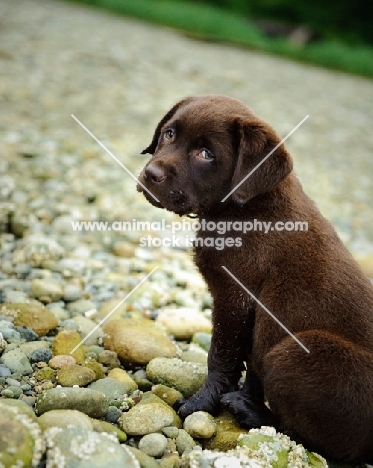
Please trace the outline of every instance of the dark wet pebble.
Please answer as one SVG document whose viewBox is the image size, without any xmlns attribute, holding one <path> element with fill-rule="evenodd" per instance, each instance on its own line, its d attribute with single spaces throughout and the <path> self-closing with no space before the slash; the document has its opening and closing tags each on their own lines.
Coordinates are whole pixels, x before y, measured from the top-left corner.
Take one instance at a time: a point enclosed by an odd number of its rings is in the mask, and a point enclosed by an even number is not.
<svg viewBox="0 0 373 468">
<path fill-rule="evenodd" d="M 122 416 L 122 411 L 121 411 L 115 406 L 109 406 L 108 410 L 105 416 L 105 418 L 108 422 L 115 423 L 116 423 L 120 416 Z"/>
<path fill-rule="evenodd" d="M 27 327 L 23 326 L 16 326 L 15 329 L 21 336 L 21 337 L 27 341 L 36 341 L 39 337 L 39 335 L 31 329 Z"/>
<path fill-rule="evenodd" d="M 42 362 L 46 362 L 47 364 L 52 357 L 52 351 L 48 348 L 39 348 L 32 351 L 32 352 L 29 359 L 31 363 Z"/>
</svg>

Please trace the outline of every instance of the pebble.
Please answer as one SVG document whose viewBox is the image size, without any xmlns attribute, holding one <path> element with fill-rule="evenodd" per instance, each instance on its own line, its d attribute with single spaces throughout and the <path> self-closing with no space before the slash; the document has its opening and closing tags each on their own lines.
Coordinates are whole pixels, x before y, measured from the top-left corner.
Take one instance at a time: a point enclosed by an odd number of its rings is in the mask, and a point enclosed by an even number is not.
<svg viewBox="0 0 373 468">
<path fill-rule="evenodd" d="M 119 358 L 125 362 L 140 364 L 146 364 L 156 357 L 176 357 L 178 353 L 178 348 L 162 330 L 149 320 L 139 320 L 127 318 L 129 319 L 121 319 L 110 321 L 104 326 L 104 346 L 109 349 L 117 352 Z"/>
<path fill-rule="evenodd" d="M 146 374 L 149 380 L 155 383 L 172 387 L 179 391 L 187 398 L 191 396 L 199 390 L 203 384 L 207 376 L 207 366 L 196 363 L 184 362 L 179 359 L 155 358 L 146 366 Z"/>
<path fill-rule="evenodd" d="M 164 435 L 157 433 L 152 433 L 143 436 L 140 440 L 138 446 L 139 449 L 148 455 L 154 457 L 161 457 L 164 453 L 167 447 L 167 439 Z"/>
<path fill-rule="evenodd" d="M 61 245 L 55 240 L 50 237 L 44 238 L 37 236 L 31 235 L 23 238 L 24 246 L 22 253 L 21 259 L 23 259 L 23 262 L 29 263 L 32 267 L 42 267 L 44 262 L 51 260 L 58 260 L 64 256 L 65 252 Z"/>
<path fill-rule="evenodd" d="M 120 426 L 124 432 L 130 435 L 144 435 L 156 432 L 167 426 L 173 425 L 174 415 L 172 409 L 160 403 L 150 403 L 148 404 L 138 404 L 122 415 L 118 421 Z"/>
<path fill-rule="evenodd" d="M 109 463 L 111 468 L 140 468 L 140 464 L 132 454 L 126 447 L 119 444 L 117 438 L 110 434 L 100 433 L 81 427 L 66 428 L 68 429 L 52 428 L 46 431 L 47 449 L 47 460 L 55 460 L 60 462 L 54 466 L 61 466 L 61 457 L 63 457 L 64 466 L 70 467 L 79 466 L 79 468 L 101 468 Z"/>
<path fill-rule="evenodd" d="M 126 447 L 135 457 L 139 462 L 141 467 L 142 468 L 160 468 L 160 466 L 156 460 L 143 452 L 143 451 L 137 449 L 137 448 L 130 446 Z"/>
<path fill-rule="evenodd" d="M 28 410 L 24 410 L 21 406 L 13 406 L 7 405 L 7 401 L 19 401 L 17 400 L 1 400 L 0 407 L 0 429 L 1 451 L 1 464 L 5 467 L 22 466 L 26 467 L 37 466 L 45 449 L 44 440 L 41 433 L 41 429 L 34 419 L 29 416 Z"/>
<path fill-rule="evenodd" d="M 147 391 L 152 389 L 153 384 L 146 376 L 146 371 L 143 369 L 139 369 L 138 371 L 134 372 L 133 377 L 134 380 L 138 386 L 138 388 L 142 391 Z"/>
<path fill-rule="evenodd" d="M 176 441 L 176 447 L 179 454 L 181 455 L 185 452 L 188 452 L 192 450 L 196 445 L 196 443 L 190 435 L 183 429 L 179 429 L 178 434 L 175 441 Z"/>
<path fill-rule="evenodd" d="M 84 341 L 85 346 L 92 346 L 98 344 L 103 336 L 103 332 L 101 327 L 97 327 L 96 323 L 90 319 L 83 316 L 76 316 L 73 320 L 78 327 L 78 331 L 83 338 L 89 335 Z"/>
<path fill-rule="evenodd" d="M 65 355 L 61 354 L 62 355 L 58 355 L 51 358 L 48 364 L 53 369 L 60 369 L 65 366 L 76 364 L 76 360 L 73 356 L 69 355 Z"/>
<path fill-rule="evenodd" d="M 6 365 L 2 364 L 0 364 L 0 377 L 6 377 L 10 376 L 12 372 L 11 371 Z"/>
<path fill-rule="evenodd" d="M 52 351 L 48 348 L 37 348 L 30 353 L 29 359 L 31 363 L 43 362 L 48 363 L 52 357 Z"/>
<path fill-rule="evenodd" d="M 98 362 L 99 362 L 107 367 L 112 368 L 119 368 L 121 365 L 120 361 L 116 352 L 108 350 L 105 350 L 98 354 Z"/>
<path fill-rule="evenodd" d="M 61 330 L 56 336 L 53 341 L 52 350 L 54 355 L 72 355 L 78 363 L 84 361 L 85 357 L 85 352 L 82 345 L 82 339 L 80 335 L 76 331 L 70 330 Z M 70 352 L 77 346 L 78 346 L 76 350 L 72 353 Z"/>
<path fill-rule="evenodd" d="M 126 371 L 118 367 L 117 368 L 111 369 L 108 373 L 108 377 L 114 379 L 127 385 L 128 387 L 128 392 L 126 393 L 131 393 L 139 388 L 137 384 Z"/>
<path fill-rule="evenodd" d="M 162 429 L 163 434 L 167 437 L 169 438 L 176 439 L 176 438 L 178 435 L 179 430 L 178 428 L 173 426 L 169 426 Z"/>
<path fill-rule="evenodd" d="M 79 427 L 88 429 L 92 430 L 93 426 L 91 418 L 85 414 L 81 412 L 76 410 L 66 409 L 57 409 L 46 412 L 39 417 L 38 420 L 39 425 L 42 429 L 44 431 L 52 427 L 58 427 L 64 429 L 71 427 Z"/>
<path fill-rule="evenodd" d="M 23 326 L 19 326 L 15 327 L 16 331 L 20 334 L 22 338 L 28 342 L 37 340 L 38 338 L 38 334 L 36 333 L 30 328 Z"/>
<path fill-rule="evenodd" d="M 82 289 L 80 286 L 73 284 L 68 284 L 64 286 L 63 291 L 63 300 L 67 302 L 77 301 L 77 300 L 81 299 L 82 295 Z"/>
<path fill-rule="evenodd" d="M 96 306 L 92 301 L 85 299 L 81 299 L 74 301 L 67 304 L 67 308 L 73 317 L 83 315 L 90 312 L 94 313 L 96 310 Z"/>
<path fill-rule="evenodd" d="M 31 282 L 31 291 L 35 298 L 39 299 L 43 302 L 48 302 L 46 303 L 57 301 L 62 297 L 63 291 L 61 285 L 57 282 L 53 280 L 45 279 L 33 279 Z"/>
<path fill-rule="evenodd" d="M 98 363 L 94 358 L 89 357 L 83 362 L 83 366 L 88 368 L 92 370 L 93 371 L 95 375 L 95 379 L 93 380 L 98 380 L 103 378 L 104 376 L 104 369 L 102 365 Z"/>
<path fill-rule="evenodd" d="M 7 390 L 11 392 L 12 392 L 13 395 L 12 398 L 18 399 L 23 392 L 23 391 L 18 384 L 18 386 L 14 385 L 9 385 L 5 391 Z"/>
<path fill-rule="evenodd" d="M 6 348 L 7 344 L 6 340 L 5 340 L 2 332 L 0 332 L 0 354 L 2 353 L 5 348 Z"/>
<path fill-rule="evenodd" d="M 173 406 L 175 402 L 183 397 L 182 393 L 175 389 L 170 387 L 165 386 L 167 385 L 157 384 L 159 385 L 153 385 L 151 389 L 152 393 L 159 397 L 160 398 L 170 406 L 173 407 Z"/>
<path fill-rule="evenodd" d="M 56 376 L 54 370 L 49 367 L 44 367 L 34 372 L 33 377 L 34 378 L 38 381 L 42 382 L 46 380 L 51 382 L 55 382 L 56 378 Z"/>
<path fill-rule="evenodd" d="M 45 336 L 50 331 L 56 328 L 58 324 L 58 322 L 54 315 L 46 308 L 42 304 L 36 303 L 4 303 L 0 308 L 0 314 L 2 314 L 14 317 L 14 326 L 23 326 L 31 328 L 38 336 Z"/>
<path fill-rule="evenodd" d="M 22 352 L 24 352 L 28 358 L 30 358 L 32 353 L 36 350 L 43 349 L 50 349 L 50 345 L 47 341 L 41 340 L 43 341 L 36 341 L 28 342 L 24 343 L 19 346 Z"/>
<path fill-rule="evenodd" d="M 192 343 L 193 343 L 199 346 L 207 352 L 209 351 L 211 344 L 211 337 L 212 337 L 211 333 L 198 332 L 194 334 L 192 338 Z"/>
<path fill-rule="evenodd" d="M 188 349 L 182 352 L 181 356 L 181 360 L 186 362 L 190 362 L 199 363 L 207 366 L 208 353 L 203 349 L 195 344 L 191 343 L 188 348 Z"/>
<path fill-rule="evenodd" d="M 122 415 L 122 411 L 121 411 L 115 406 L 110 406 L 109 405 L 108 410 L 105 416 L 106 421 L 113 423 L 116 423 L 118 420 Z"/>
<path fill-rule="evenodd" d="M 199 332 L 211 332 L 211 321 L 206 318 L 205 315 L 197 310 L 190 308 L 182 308 L 168 309 L 162 309 L 157 317 L 156 321 L 162 324 L 171 335 L 180 340 L 186 340 L 191 339 L 194 333 Z"/>
<path fill-rule="evenodd" d="M 7 384 L 11 386 L 20 386 L 20 382 L 16 380 L 13 378 L 7 378 L 6 381 Z"/>
<path fill-rule="evenodd" d="M 0 364 L 3 364 L 13 372 L 11 373 L 17 373 L 23 375 L 28 375 L 32 374 L 33 370 L 27 357 L 19 348 L 3 353 L 0 359 Z"/>
<path fill-rule="evenodd" d="M 89 387 L 90 389 L 95 390 L 101 392 L 105 395 L 108 400 L 114 400 L 126 394 L 131 394 L 133 390 L 130 386 L 123 382 L 121 382 L 115 379 L 109 378 L 104 378 L 92 383 Z"/>
<path fill-rule="evenodd" d="M 194 438 L 210 439 L 216 432 L 217 426 L 213 417 L 209 413 L 201 411 L 197 411 L 188 416 L 185 420 L 183 428 Z"/>
<path fill-rule="evenodd" d="M 72 387 L 76 385 L 80 387 L 87 385 L 95 380 L 96 376 L 95 372 L 87 367 L 82 366 L 77 364 L 70 364 L 63 367 L 57 371 L 57 379 L 58 383 L 64 387 Z"/>
<path fill-rule="evenodd" d="M 38 415 L 56 409 L 75 409 L 84 413 L 91 417 L 98 418 L 103 417 L 106 413 L 109 405 L 107 400 L 102 393 L 90 389 L 82 388 L 76 388 L 65 387 L 49 389 L 38 396 L 36 403 L 36 411 Z"/>
<path fill-rule="evenodd" d="M 8 328 L 3 330 L 2 335 L 4 339 L 5 340 L 9 342 L 11 340 L 15 340 L 20 341 L 21 339 L 21 335 L 19 332 L 12 328 Z M 5 350 L 5 347 L 4 348 Z"/>
</svg>

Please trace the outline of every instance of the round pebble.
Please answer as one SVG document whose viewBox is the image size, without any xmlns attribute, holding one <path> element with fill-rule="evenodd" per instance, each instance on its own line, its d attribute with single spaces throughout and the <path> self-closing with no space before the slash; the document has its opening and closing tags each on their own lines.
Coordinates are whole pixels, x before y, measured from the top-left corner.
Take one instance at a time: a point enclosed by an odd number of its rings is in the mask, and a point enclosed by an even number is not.
<svg viewBox="0 0 373 468">
<path fill-rule="evenodd" d="M 121 411 L 115 406 L 109 406 L 108 409 L 107 414 L 106 412 L 105 418 L 108 422 L 115 423 L 118 421 L 119 417 L 123 416 L 122 415 L 122 411 Z"/>
<path fill-rule="evenodd" d="M 154 457 L 161 457 L 164 453 L 167 447 L 167 439 L 164 435 L 157 433 L 151 433 L 153 434 L 148 434 L 142 437 L 139 442 L 138 448 L 144 452 L 148 455 Z"/>
<path fill-rule="evenodd" d="M 76 360 L 73 356 L 69 355 L 58 355 L 51 358 L 48 364 L 53 369 L 60 369 L 65 366 L 76 364 Z"/>
<path fill-rule="evenodd" d="M 126 383 L 110 378 L 104 378 L 92 383 L 89 387 L 93 390 L 98 391 L 102 393 L 106 396 L 108 400 L 114 400 L 126 394 L 132 394 L 132 387 Z"/>
<path fill-rule="evenodd" d="M 81 298 L 82 294 L 82 289 L 80 286 L 73 284 L 67 284 L 63 289 L 63 297 L 64 301 L 68 302 L 75 301 Z"/>
<path fill-rule="evenodd" d="M 33 279 L 31 282 L 31 290 L 34 296 L 39 299 L 43 302 L 51 302 L 58 301 L 62 297 L 63 293 L 61 286 L 58 282 L 52 280 L 44 279 Z M 44 300 L 45 297 L 48 300 Z"/>
<path fill-rule="evenodd" d="M 57 375 L 57 379 L 58 383 L 65 387 L 72 387 L 76 385 L 80 387 L 87 385 L 95 380 L 96 376 L 93 370 L 83 366 L 76 364 L 73 364 L 65 366 L 58 370 Z"/>
<path fill-rule="evenodd" d="M 212 437 L 216 433 L 217 427 L 213 417 L 209 413 L 201 411 L 197 411 L 188 416 L 187 417 L 184 422 L 184 429 L 194 438 L 198 438 L 207 439 Z"/>
<path fill-rule="evenodd" d="M 178 390 L 187 398 L 191 396 L 199 390 L 203 384 L 207 376 L 207 366 L 202 364 L 186 362 L 177 359 L 155 358 L 147 365 L 146 372 L 147 377 L 154 383 L 163 384 L 167 386 L 172 387 Z"/>
<path fill-rule="evenodd" d="M 156 403 L 149 404 L 138 404 L 122 415 L 118 422 L 125 433 L 132 435 L 143 435 L 158 431 L 167 426 L 172 425 L 174 417 L 172 409 L 162 404 Z"/>
<path fill-rule="evenodd" d="M 46 308 L 42 304 L 34 302 L 36 303 L 6 303 L 0 306 L 0 313 L 14 317 L 14 326 L 23 326 L 31 328 L 39 336 L 44 336 L 51 330 L 57 328 L 58 322 L 54 315 Z"/>
<path fill-rule="evenodd" d="M 121 364 L 115 351 L 105 350 L 98 355 L 98 362 L 110 368 L 119 368 Z"/>
<path fill-rule="evenodd" d="M 104 344 L 106 348 L 117 352 L 119 358 L 126 362 L 140 364 L 146 364 L 156 357 L 175 357 L 178 353 L 178 348 L 162 330 L 150 320 L 140 320 L 130 318 L 109 321 L 104 327 Z"/>
<path fill-rule="evenodd" d="M 85 352 L 82 345 L 82 339 L 80 335 L 76 331 L 70 330 L 61 330 L 56 336 L 53 341 L 52 350 L 54 355 L 71 355 L 75 358 L 77 362 L 82 362 L 85 358 Z"/>
</svg>

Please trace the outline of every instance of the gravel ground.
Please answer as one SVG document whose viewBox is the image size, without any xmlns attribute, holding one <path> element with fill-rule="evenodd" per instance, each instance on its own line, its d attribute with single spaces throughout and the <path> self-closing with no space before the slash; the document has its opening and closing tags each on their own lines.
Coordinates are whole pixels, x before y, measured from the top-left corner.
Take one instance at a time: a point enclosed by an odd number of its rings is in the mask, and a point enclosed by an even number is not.
<svg viewBox="0 0 373 468">
<path fill-rule="evenodd" d="M 43 396 L 47 391 L 56 408 L 59 397 L 58 381 L 66 388 L 84 381 L 80 392 L 71 392 L 72 406 L 78 413 L 79 438 L 91 434 L 101 417 L 123 429 L 131 426 L 128 411 L 153 384 L 173 386 L 169 399 L 180 396 L 176 384 L 166 379 L 176 371 L 166 366 L 180 365 L 178 372 L 192 382 L 192 373 L 204 377 L 209 326 L 210 298 L 185 249 L 139 249 L 139 232 L 73 232 L 70 221 L 112 221 L 177 219 L 150 206 L 135 189 L 135 181 L 71 118 L 73 114 L 136 175 L 147 159 L 139 153 L 149 144 L 156 123 L 174 102 L 187 95 L 222 92 L 242 100 L 284 136 L 309 113 L 310 117 L 286 142 L 295 160 L 295 168 L 306 189 L 355 255 L 365 259 L 368 271 L 373 272 L 372 152 L 373 82 L 364 79 L 328 71 L 237 48 L 193 40 L 171 31 L 82 6 L 43 0 L 0 0 L 0 304 L 0 337 L 0 403 L 22 400 L 34 408 L 36 402 L 47 428 L 61 417 L 53 416 L 50 408 L 43 407 Z M 105 324 L 86 342 L 81 355 L 65 356 L 78 342 L 102 318 L 156 266 L 160 267 L 142 287 L 118 309 L 115 318 L 126 316 L 126 320 L 152 318 L 166 327 L 166 334 L 156 341 L 165 343 L 155 351 L 144 346 L 159 329 L 147 331 L 143 325 L 128 338 L 129 322 L 118 322 L 119 343 L 144 332 L 140 345 L 133 340 L 130 357 L 110 341 L 102 342 Z M 147 452 L 160 459 L 165 453 L 177 456 L 166 466 L 174 467 L 185 448 L 192 449 L 194 441 L 175 419 L 160 438 L 158 433 Z M 119 466 L 136 466 L 136 448 L 148 447 L 148 439 L 139 443 L 139 436 L 159 432 L 145 427 L 140 435 L 127 430 L 133 453 L 122 452 L 112 445 Z M 99 415 L 80 405 L 88 398 L 101 398 L 94 385 L 108 392 Z M 136 408 L 156 406 L 167 429 L 174 415 L 146 396 Z M 59 452 L 67 447 L 55 445 L 56 432 L 47 437 L 49 467 Z M 154 358 L 163 359 L 149 381 L 144 366 Z M 192 333 L 200 332 L 199 347 L 187 345 Z M 113 390 L 111 378 L 128 387 Z M 77 434 L 64 432 L 65 444 Z M 103 466 L 100 453 L 92 466 Z M 109 444 L 97 436 L 93 444 Z M 39 455 L 45 452 L 44 442 L 39 443 Z M 4 408 L 10 419 L 16 410 Z M 189 375 L 187 361 L 196 366 Z M 165 396 L 163 387 L 152 393 Z M 121 400 L 114 391 L 130 396 Z M 41 441 L 36 428 L 32 438 Z M 205 426 L 212 426 L 207 416 Z"/>
</svg>

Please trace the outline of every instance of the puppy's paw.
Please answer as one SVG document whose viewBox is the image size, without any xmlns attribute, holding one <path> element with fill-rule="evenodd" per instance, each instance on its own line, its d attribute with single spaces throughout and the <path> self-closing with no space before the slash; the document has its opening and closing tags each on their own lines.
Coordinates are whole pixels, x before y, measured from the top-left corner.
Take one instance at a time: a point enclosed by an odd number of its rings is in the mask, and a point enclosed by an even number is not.
<svg viewBox="0 0 373 468">
<path fill-rule="evenodd" d="M 221 405 L 227 409 L 231 413 L 232 413 L 239 425 L 245 428 L 257 428 L 264 425 L 271 426 L 277 426 L 275 418 L 270 410 L 262 403 L 257 401 L 244 393 L 240 391 L 235 391 L 223 395 L 220 400 Z"/>
<path fill-rule="evenodd" d="M 203 411 L 207 412 L 212 415 L 217 415 L 220 406 L 218 398 L 214 398 L 208 391 L 203 391 L 205 392 L 198 393 L 188 399 L 181 399 L 175 402 L 174 407 L 177 411 L 180 417 L 184 419 L 189 415 L 197 411 Z"/>
</svg>

